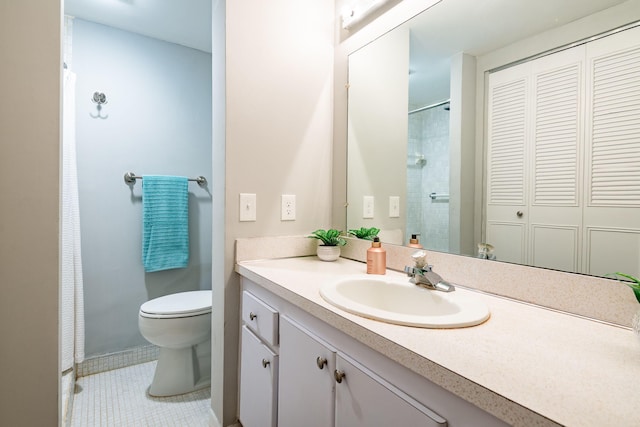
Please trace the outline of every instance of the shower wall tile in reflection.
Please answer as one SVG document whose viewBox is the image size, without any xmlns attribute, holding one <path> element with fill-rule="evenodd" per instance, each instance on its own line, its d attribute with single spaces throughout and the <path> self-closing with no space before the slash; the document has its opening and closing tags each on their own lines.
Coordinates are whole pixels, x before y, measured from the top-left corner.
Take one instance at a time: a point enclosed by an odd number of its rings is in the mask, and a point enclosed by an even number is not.
<svg viewBox="0 0 640 427">
<path fill-rule="evenodd" d="M 449 204 L 445 202 L 435 202 L 430 197 L 430 192 L 449 194 L 449 113 L 442 105 L 409 116 L 409 134 L 407 170 L 407 235 L 414 233 L 420 233 L 420 239 L 425 248 L 443 251 L 449 251 Z M 416 160 L 416 154 L 423 154 L 426 162 L 423 167 Z"/>
<path fill-rule="evenodd" d="M 422 172 L 423 166 L 416 164 L 416 154 L 422 154 L 422 114 L 413 114 L 409 116 L 408 143 L 407 152 L 408 156 L 407 161 L 407 190 L 406 201 L 407 205 L 406 209 L 407 215 L 406 222 L 405 243 L 408 243 L 408 238 L 413 234 L 422 234 L 422 196 L 423 192 L 422 183 Z"/>
</svg>

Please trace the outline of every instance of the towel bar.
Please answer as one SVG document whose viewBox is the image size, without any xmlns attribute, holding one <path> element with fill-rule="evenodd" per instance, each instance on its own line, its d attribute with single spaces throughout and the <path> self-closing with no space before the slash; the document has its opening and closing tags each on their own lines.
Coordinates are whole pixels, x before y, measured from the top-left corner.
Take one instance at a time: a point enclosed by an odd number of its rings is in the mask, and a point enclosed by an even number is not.
<svg viewBox="0 0 640 427">
<path fill-rule="evenodd" d="M 439 193 L 433 192 L 429 194 L 429 196 L 432 200 L 433 201 L 439 200 L 442 201 L 448 201 L 449 199 L 449 194 Z"/>
<path fill-rule="evenodd" d="M 141 176 L 136 176 L 134 172 L 129 172 L 124 174 L 124 181 L 127 185 L 131 184 L 135 184 L 136 180 L 139 179 L 143 179 L 143 177 Z M 204 187 L 207 185 L 207 181 L 205 177 L 203 176 L 199 176 L 195 178 L 188 178 L 188 181 L 196 181 L 199 186 Z"/>
</svg>

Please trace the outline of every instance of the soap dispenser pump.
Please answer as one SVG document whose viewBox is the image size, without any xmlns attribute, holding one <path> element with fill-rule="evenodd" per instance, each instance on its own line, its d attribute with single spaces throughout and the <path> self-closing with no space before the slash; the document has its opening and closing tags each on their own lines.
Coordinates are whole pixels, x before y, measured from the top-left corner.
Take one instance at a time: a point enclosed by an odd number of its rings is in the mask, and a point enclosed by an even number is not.
<svg viewBox="0 0 640 427">
<path fill-rule="evenodd" d="M 423 247 L 419 242 L 418 237 L 417 239 L 417 234 L 412 234 L 409 243 L 408 247 L 410 247 L 418 249 L 422 249 Z"/>
<path fill-rule="evenodd" d="M 367 254 L 366 258 L 367 262 L 367 274 L 375 274 L 382 275 L 386 274 L 386 250 L 382 247 L 380 242 L 379 237 L 375 237 L 372 243 L 370 248 L 367 250 Z"/>
</svg>

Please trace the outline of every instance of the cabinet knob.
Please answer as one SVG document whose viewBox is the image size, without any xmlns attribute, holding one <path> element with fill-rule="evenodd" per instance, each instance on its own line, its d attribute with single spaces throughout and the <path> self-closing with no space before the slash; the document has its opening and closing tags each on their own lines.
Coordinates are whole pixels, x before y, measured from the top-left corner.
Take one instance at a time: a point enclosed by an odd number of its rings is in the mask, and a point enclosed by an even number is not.
<svg viewBox="0 0 640 427">
<path fill-rule="evenodd" d="M 266 359 L 262 359 L 262 366 L 265 368 L 270 365 L 270 361 Z"/>
<path fill-rule="evenodd" d="M 523 215 L 523 211 L 517 211 L 517 213 L 516 213 L 519 218 L 521 218 Z"/>
<path fill-rule="evenodd" d="M 258 317 L 257 314 L 256 314 L 252 312 L 250 312 L 249 316 L 250 320 L 254 321 L 252 320 L 254 320 Z"/>
<path fill-rule="evenodd" d="M 322 357 L 318 356 L 316 360 L 317 365 L 320 370 L 322 370 L 327 364 L 327 359 Z"/>
<path fill-rule="evenodd" d="M 338 370 L 335 370 L 334 373 L 334 377 L 337 383 L 341 383 L 342 381 L 346 376 L 347 375 L 343 372 Z"/>
</svg>

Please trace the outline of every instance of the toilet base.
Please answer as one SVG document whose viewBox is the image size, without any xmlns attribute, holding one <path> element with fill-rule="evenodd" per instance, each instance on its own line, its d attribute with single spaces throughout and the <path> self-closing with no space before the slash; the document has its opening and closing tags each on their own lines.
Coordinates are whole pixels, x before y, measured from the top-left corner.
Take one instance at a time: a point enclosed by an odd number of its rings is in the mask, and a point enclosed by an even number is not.
<svg viewBox="0 0 640 427">
<path fill-rule="evenodd" d="M 198 355 L 196 351 L 196 346 L 178 349 L 162 347 L 160 351 L 153 381 L 149 388 L 148 392 L 150 396 L 159 397 L 164 397 L 178 395 L 187 393 L 202 389 L 210 385 L 210 365 L 200 363 Z"/>
</svg>

